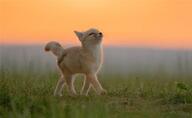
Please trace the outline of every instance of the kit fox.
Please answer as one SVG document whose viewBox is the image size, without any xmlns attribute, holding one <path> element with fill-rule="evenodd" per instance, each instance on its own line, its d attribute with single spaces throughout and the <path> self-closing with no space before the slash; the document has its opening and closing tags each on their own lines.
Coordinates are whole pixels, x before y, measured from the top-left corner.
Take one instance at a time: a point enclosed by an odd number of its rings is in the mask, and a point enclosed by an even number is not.
<svg viewBox="0 0 192 118">
<path fill-rule="evenodd" d="M 83 95 L 88 95 L 91 85 L 99 95 L 107 93 L 106 92 L 106 90 L 102 88 L 102 87 L 100 83 L 97 78 L 97 74 L 100 69 L 103 62 L 103 51 L 101 43 L 102 42 L 103 34 L 99 30 L 92 28 L 84 32 L 74 31 L 74 32 L 80 41 L 81 42 L 81 46 L 77 46 L 68 48 L 64 48 L 58 43 L 54 41 L 47 43 L 45 47 L 45 51 L 51 51 L 57 58 L 57 63 L 59 68 L 61 72 L 61 76 L 57 83 L 57 85 L 54 92 L 54 95 L 62 95 L 62 92 L 64 84 L 66 83 L 69 91 L 70 95 L 76 95 L 76 93 L 75 89 L 73 85 L 74 75 L 78 73 L 84 74 L 85 76 L 83 87 L 82 86 L 81 93 Z"/>
</svg>

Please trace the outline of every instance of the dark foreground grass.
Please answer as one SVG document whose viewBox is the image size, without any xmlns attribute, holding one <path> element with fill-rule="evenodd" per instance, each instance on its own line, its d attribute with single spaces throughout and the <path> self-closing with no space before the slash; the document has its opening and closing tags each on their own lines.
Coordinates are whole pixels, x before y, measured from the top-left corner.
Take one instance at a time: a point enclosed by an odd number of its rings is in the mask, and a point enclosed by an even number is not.
<svg viewBox="0 0 192 118">
<path fill-rule="evenodd" d="M 188 79 L 153 79 L 129 77 L 109 76 L 101 76 L 100 80 L 105 88 L 108 90 L 108 94 L 103 96 L 97 96 L 93 91 L 89 92 L 91 93 L 88 97 L 82 96 L 70 97 L 65 90 L 63 97 L 55 97 L 52 95 L 57 79 L 57 74 L 50 72 L 48 75 L 44 74 L 32 73 L 28 72 L 23 73 L 19 72 L 11 73 L 5 72 L 1 72 L 0 85 L 0 118 L 128 118 L 192 118 L 192 80 Z M 78 79 L 75 84 L 78 86 L 76 88 L 78 92 L 82 83 L 82 79 Z"/>
</svg>

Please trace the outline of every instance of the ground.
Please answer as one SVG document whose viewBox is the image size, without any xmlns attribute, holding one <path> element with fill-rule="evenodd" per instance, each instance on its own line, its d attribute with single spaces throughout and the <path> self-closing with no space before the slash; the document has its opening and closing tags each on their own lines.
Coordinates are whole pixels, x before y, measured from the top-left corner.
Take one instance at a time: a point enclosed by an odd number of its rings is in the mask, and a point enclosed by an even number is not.
<svg viewBox="0 0 192 118">
<path fill-rule="evenodd" d="M 8 71 L 2 70 L 0 74 L 0 117 L 3 118 L 128 118 L 192 118 L 192 81 L 190 77 L 181 79 L 175 78 L 177 79 L 172 78 L 166 79 L 162 76 L 162 79 L 160 76 L 153 78 L 148 78 L 144 76 L 139 76 L 134 75 L 130 76 L 123 76 L 107 74 L 108 75 L 99 75 L 99 79 L 104 87 L 108 92 L 106 95 L 100 96 L 96 95 L 94 91 L 90 91 L 90 95 L 86 97 L 87 96 L 82 96 L 70 97 L 66 90 L 62 93 L 65 94 L 61 97 L 54 97 L 53 93 L 58 77 L 57 72 L 47 72 L 50 74 L 46 74 L 37 72 L 26 72 Z M 82 78 L 78 77 L 75 83 L 78 94 L 82 83 Z"/>
</svg>

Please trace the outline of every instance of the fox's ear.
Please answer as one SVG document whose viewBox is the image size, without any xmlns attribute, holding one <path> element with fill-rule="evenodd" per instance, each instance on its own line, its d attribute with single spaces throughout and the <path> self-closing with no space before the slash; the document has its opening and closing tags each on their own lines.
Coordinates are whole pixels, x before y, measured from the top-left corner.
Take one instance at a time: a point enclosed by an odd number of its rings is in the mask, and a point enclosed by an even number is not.
<svg viewBox="0 0 192 118">
<path fill-rule="evenodd" d="M 80 40 L 82 40 L 83 34 L 82 32 L 74 31 L 74 32 L 79 39 Z"/>
</svg>

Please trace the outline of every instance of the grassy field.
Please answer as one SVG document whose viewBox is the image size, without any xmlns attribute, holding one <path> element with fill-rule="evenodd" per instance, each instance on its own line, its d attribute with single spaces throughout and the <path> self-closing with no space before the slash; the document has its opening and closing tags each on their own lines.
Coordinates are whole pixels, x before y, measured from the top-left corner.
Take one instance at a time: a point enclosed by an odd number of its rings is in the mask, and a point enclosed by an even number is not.
<svg viewBox="0 0 192 118">
<path fill-rule="evenodd" d="M 53 94 L 54 88 L 56 84 L 58 76 L 56 72 L 35 72 L 27 70 L 22 72 L 1 70 L 0 75 L 0 118 L 127 118 L 125 117 L 132 118 L 192 118 L 192 81 L 190 78 L 180 79 L 177 78 L 173 79 L 165 79 L 159 75 L 155 78 L 148 78 L 143 75 L 143 76 L 136 77 L 136 75 L 129 76 L 107 75 L 100 75 L 99 78 L 103 85 L 108 91 L 108 94 L 103 96 L 97 96 L 94 91 L 90 91 L 90 95 L 88 97 L 82 96 L 70 97 L 65 89 L 63 97 L 54 97 Z M 78 93 L 82 84 L 82 78 L 78 77 L 75 83 Z"/>
<path fill-rule="evenodd" d="M 192 65 L 191 61 L 192 57 L 191 52 L 171 52 L 167 53 L 156 51 L 144 51 L 121 50 L 114 52 L 116 50 L 109 50 L 105 52 L 106 57 L 104 65 L 99 75 L 99 79 L 104 87 L 108 92 L 108 95 L 100 96 L 96 95 L 94 91 L 90 91 L 90 95 L 88 97 L 82 96 L 70 97 L 66 90 L 63 92 L 64 96 L 60 97 L 54 97 L 53 92 L 58 79 L 58 75 L 55 64 L 55 58 L 46 53 L 43 52 L 42 47 L 29 47 L 9 47 L 0 49 L 0 118 L 128 118 L 192 118 L 192 76 L 191 71 Z M 77 92 L 79 93 L 82 83 L 82 76 L 78 76 L 75 82 Z M 116 61 L 120 59 L 122 61 Z"/>
</svg>

